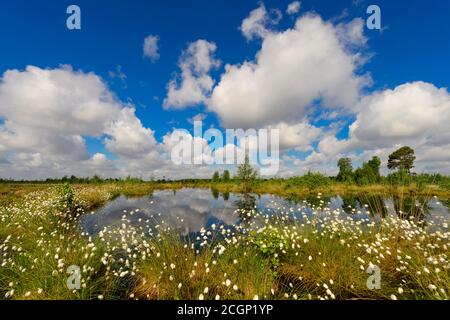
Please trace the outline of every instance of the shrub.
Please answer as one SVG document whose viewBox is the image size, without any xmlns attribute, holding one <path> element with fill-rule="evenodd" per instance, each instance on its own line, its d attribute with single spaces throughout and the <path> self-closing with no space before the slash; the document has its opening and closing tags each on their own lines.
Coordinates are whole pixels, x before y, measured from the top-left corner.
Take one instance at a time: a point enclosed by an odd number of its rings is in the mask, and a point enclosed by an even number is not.
<svg viewBox="0 0 450 320">
<path fill-rule="evenodd" d="M 306 175 L 295 177 L 289 180 L 290 184 L 296 186 L 304 186 L 309 188 L 310 189 L 314 189 L 318 187 L 329 186 L 332 182 L 330 178 L 320 173 L 316 173 L 308 172 Z"/>
<path fill-rule="evenodd" d="M 58 198 L 59 209 L 62 210 L 66 211 L 71 211 L 73 210 L 75 206 L 74 197 L 74 193 L 72 188 L 69 183 L 64 183 L 63 185 L 59 187 L 57 194 L 58 194 Z"/>
</svg>

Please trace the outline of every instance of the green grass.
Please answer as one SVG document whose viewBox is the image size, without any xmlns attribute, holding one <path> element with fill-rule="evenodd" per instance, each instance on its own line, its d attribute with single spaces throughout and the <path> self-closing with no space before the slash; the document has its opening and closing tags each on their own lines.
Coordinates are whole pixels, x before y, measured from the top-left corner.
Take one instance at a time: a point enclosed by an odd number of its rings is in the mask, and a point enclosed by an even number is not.
<svg viewBox="0 0 450 320">
<path fill-rule="evenodd" d="M 239 245 L 230 247 L 219 255 L 212 245 L 203 248 L 199 254 L 182 242 L 178 236 L 171 234 L 164 234 L 160 240 L 153 243 L 152 254 L 140 263 L 140 282 L 136 289 L 136 296 L 145 299 L 198 299 L 202 294 L 205 299 L 215 299 L 217 295 L 222 299 L 251 299 L 258 293 L 263 294 L 270 290 L 273 279 L 269 264 L 252 246 Z"/>
<path fill-rule="evenodd" d="M 10 188 L 2 187 L 2 201 L 0 207 L 0 299 L 216 299 L 361 299 L 416 299 L 448 299 L 450 284 L 449 239 L 448 224 L 422 225 L 418 219 L 402 220 L 397 217 L 389 217 L 380 222 L 360 223 L 346 216 L 342 217 L 329 210 L 326 197 L 316 195 L 311 199 L 315 214 L 310 216 L 281 207 L 271 219 L 254 212 L 247 212 L 251 217 L 235 230 L 226 231 L 226 227 L 202 231 L 198 239 L 185 240 L 162 224 L 156 229 L 150 226 L 131 226 L 126 216 L 122 226 L 106 228 L 98 237 L 92 238 L 81 233 L 79 222 L 81 216 L 119 195 L 136 196 L 147 194 L 158 188 L 178 188 L 184 186 L 180 183 L 118 183 L 110 184 L 73 185 L 74 203 L 65 207 L 59 186 L 43 185 L 15 185 Z M 68 275 L 66 271 L 71 264 L 82 268 L 82 285 L 80 290 L 69 290 L 66 283 Z M 366 284 L 368 276 L 366 270 L 371 263 L 381 268 L 381 290 L 370 290 Z M 238 187 L 232 183 L 217 183 L 214 187 L 232 189 Z M 373 201 L 367 192 L 363 201 Z M 156 236 L 150 237 L 144 233 L 150 230 Z"/>
</svg>

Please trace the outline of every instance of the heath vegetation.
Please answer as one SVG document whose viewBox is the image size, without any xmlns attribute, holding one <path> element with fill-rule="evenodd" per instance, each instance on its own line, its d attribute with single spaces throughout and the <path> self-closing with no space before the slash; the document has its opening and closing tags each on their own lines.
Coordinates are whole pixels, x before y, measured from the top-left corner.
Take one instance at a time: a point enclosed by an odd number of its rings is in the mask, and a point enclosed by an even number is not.
<svg viewBox="0 0 450 320">
<path fill-rule="evenodd" d="M 66 177 L 62 180 L 30 183 L 5 181 L 0 185 L 0 298 L 5 299 L 450 299 L 449 218 L 427 219 L 415 196 L 447 195 L 449 188 L 449 178 L 441 175 L 412 175 L 411 170 L 414 159 L 409 149 L 401 149 L 389 158 L 389 166 L 397 171 L 386 178 L 379 174 L 380 161 L 376 156 L 355 171 L 349 158 L 339 159 L 339 173 L 336 178 L 314 173 L 288 179 L 262 180 L 246 160 L 233 178 L 228 171 L 215 173 L 211 180 L 157 181 L 146 182 L 129 177 L 123 180 Z M 239 222 L 234 225 L 214 224 L 195 233 L 184 234 L 164 221 L 164 213 L 144 219 L 137 225 L 130 222 L 139 209 L 124 210 L 120 223 L 104 227 L 95 235 L 84 233 L 80 221 L 92 211 L 118 196 L 144 196 L 157 189 L 176 189 L 184 187 L 207 187 L 229 192 L 275 193 L 285 196 L 308 194 L 308 200 L 303 200 L 295 207 L 273 202 L 267 211 L 259 211 L 253 204 L 238 207 L 234 212 Z M 358 191 L 359 203 L 370 203 L 370 216 L 358 216 L 360 209 L 349 200 L 342 208 L 333 209 L 324 192 L 333 193 Z M 387 215 L 387 206 L 376 195 L 381 193 L 394 194 L 393 204 L 398 215 Z M 73 274 L 67 273 L 71 266 L 79 267 L 80 274 L 78 286 L 70 286 Z M 411 203 L 406 204 L 402 195 L 407 195 Z M 378 269 L 379 275 L 366 272 Z M 449 205 L 444 196 L 442 201 Z"/>
</svg>

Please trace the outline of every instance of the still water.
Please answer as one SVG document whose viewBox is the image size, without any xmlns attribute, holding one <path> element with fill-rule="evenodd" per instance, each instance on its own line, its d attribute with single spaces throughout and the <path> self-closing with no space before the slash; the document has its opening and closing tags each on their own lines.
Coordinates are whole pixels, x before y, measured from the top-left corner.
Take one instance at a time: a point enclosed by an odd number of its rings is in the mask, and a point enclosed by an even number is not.
<svg viewBox="0 0 450 320">
<path fill-rule="evenodd" d="M 92 214 L 86 215 L 83 221 L 83 230 L 89 234 L 95 235 L 105 227 L 120 226 L 122 222 L 122 217 L 126 215 L 131 224 L 138 226 L 145 223 L 164 224 L 178 230 L 182 234 L 197 233 L 201 228 L 211 226 L 212 224 L 233 226 L 242 220 L 242 215 L 252 209 L 264 214 L 273 214 L 281 210 L 285 212 L 289 210 L 293 212 L 310 214 L 320 206 L 339 211 L 343 215 L 347 215 L 355 219 L 378 219 L 390 215 L 408 218 L 412 215 L 421 220 L 448 221 L 450 217 L 448 206 L 448 200 L 443 202 L 436 198 L 419 199 L 362 195 L 336 196 L 320 196 L 315 195 L 305 198 L 298 198 L 288 199 L 277 196 L 266 194 L 259 195 L 251 194 L 220 193 L 214 190 L 185 188 L 178 190 L 163 190 L 155 191 L 150 195 L 144 197 L 128 198 L 121 196 L 113 200 Z"/>
</svg>

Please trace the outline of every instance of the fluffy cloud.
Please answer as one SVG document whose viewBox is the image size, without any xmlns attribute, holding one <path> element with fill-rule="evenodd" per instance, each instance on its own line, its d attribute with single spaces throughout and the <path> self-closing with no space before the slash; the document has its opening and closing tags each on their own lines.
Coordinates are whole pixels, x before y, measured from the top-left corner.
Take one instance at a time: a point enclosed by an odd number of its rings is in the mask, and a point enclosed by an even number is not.
<svg viewBox="0 0 450 320">
<path fill-rule="evenodd" d="M 347 149 L 364 149 L 366 154 L 375 153 L 380 154 L 385 158 L 395 149 L 403 145 L 409 145 L 416 150 L 417 158 L 417 170 L 422 171 L 433 171 L 450 172 L 450 155 L 444 150 L 450 150 L 450 126 L 450 94 L 446 88 L 438 88 L 432 84 L 419 81 L 400 85 L 393 89 L 388 89 L 373 93 L 364 97 L 356 107 L 356 120 L 349 126 L 349 139 L 343 143 L 347 144 Z"/>
<path fill-rule="evenodd" d="M 164 107 L 167 108 L 179 109 L 205 102 L 207 96 L 210 92 L 214 84 L 213 80 L 209 73 L 211 69 L 216 68 L 220 65 L 220 61 L 213 57 L 217 47 L 214 43 L 201 39 L 189 44 L 187 50 L 184 51 L 180 57 L 179 66 L 181 70 L 180 81 L 174 79 L 169 82 L 167 90 L 167 96 L 164 102 Z"/>
<path fill-rule="evenodd" d="M 216 138 L 211 145 L 211 137 L 202 137 L 194 136 L 185 130 L 178 129 L 169 133 L 164 136 L 162 146 L 172 161 L 165 166 L 163 170 L 177 169 L 185 174 L 199 176 L 200 172 L 208 172 L 208 178 L 213 169 L 216 170 L 227 167 L 228 169 L 235 168 L 237 164 L 243 163 L 245 159 L 245 155 L 250 155 L 250 164 L 257 164 L 265 168 L 266 175 L 268 170 L 277 166 L 278 162 L 275 155 L 266 153 L 268 149 L 258 155 L 258 140 L 257 133 L 253 131 L 242 132 L 238 133 L 234 136 L 234 141 L 229 141 L 225 136 L 219 144 Z M 193 174 L 197 169 L 199 172 Z"/>
<path fill-rule="evenodd" d="M 203 161 L 207 161 L 210 157 L 210 152 L 208 146 L 208 142 L 202 137 L 195 137 L 185 130 L 175 130 L 167 134 L 163 138 L 163 143 L 162 145 L 173 161 L 178 165 L 182 163 L 203 164 Z"/>
<path fill-rule="evenodd" d="M 317 15 L 307 14 L 297 20 L 294 28 L 278 32 L 270 28 L 278 22 L 281 14 L 274 11 L 268 12 L 263 3 L 244 19 L 240 28 L 244 36 L 249 40 L 259 37 L 263 39 L 260 51 L 256 54 L 255 61 L 245 61 L 241 64 L 227 65 L 216 86 L 208 73 L 215 65 L 213 56 L 216 46 L 208 50 L 210 44 L 202 40 L 192 43 L 180 58 L 181 80 L 179 84 L 175 79 L 169 83 L 165 107 L 179 109 L 205 102 L 209 111 L 216 112 L 224 128 L 280 128 L 280 146 L 282 150 L 294 149 L 303 152 L 313 150 L 313 142 L 317 142 L 324 134 L 324 130 L 312 125 L 306 120 L 311 113 L 332 114 L 338 116 L 344 108 L 349 113 L 360 98 L 360 90 L 370 83 L 370 77 L 359 72 L 358 68 L 365 62 L 364 55 L 357 51 L 365 46 L 367 40 L 363 34 L 364 26 L 361 19 L 357 19 L 336 25 L 323 20 Z M 297 3 L 292 3 L 291 12 L 296 9 Z M 195 68 L 204 63 L 205 67 Z"/>
<path fill-rule="evenodd" d="M 289 15 L 292 15 L 298 13 L 300 9 L 301 5 L 300 1 L 295 1 L 291 3 L 290 3 L 287 8 L 286 11 Z"/>
<path fill-rule="evenodd" d="M 294 149 L 298 151 L 311 151 L 312 147 L 311 143 L 318 140 L 323 133 L 321 129 L 310 124 L 306 121 L 294 124 L 290 124 L 283 122 L 273 125 L 266 127 L 269 129 L 279 129 L 280 141 L 280 150 L 290 149 Z"/>
<path fill-rule="evenodd" d="M 269 22 L 269 18 L 265 7 L 262 3 L 258 8 L 250 12 L 249 16 L 244 19 L 241 25 L 240 29 L 242 33 L 247 40 L 251 40 L 256 37 L 264 37 L 269 31 L 266 26 Z"/>
<path fill-rule="evenodd" d="M 157 143 L 154 137 L 154 133 L 151 129 L 145 128 L 135 114 L 135 110 L 131 108 L 122 109 L 119 117 L 110 123 L 105 132 L 109 137 L 105 139 L 105 144 L 109 151 L 113 152 L 115 154 L 125 158 L 137 158 L 146 155 L 156 148 Z"/>
<path fill-rule="evenodd" d="M 379 156 L 384 162 L 383 171 L 387 173 L 386 162 L 389 154 L 403 145 L 408 145 L 415 149 L 416 157 L 416 172 L 450 172 L 450 142 L 450 95 L 446 88 L 438 88 L 432 84 L 423 82 L 413 82 L 400 85 L 396 88 L 378 91 L 363 97 L 354 108 L 356 120 L 349 127 L 349 138 L 339 140 L 332 134 L 324 134 L 314 151 L 302 161 L 298 161 L 295 165 L 314 170 L 325 170 L 330 174 L 337 173 L 336 162 L 341 156 L 350 156 L 357 165 L 375 155 Z"/>
<path fill-rule="evenodd" d="M 4 73 L 0 83 L 0 117 L 4 119 L 4 123 L 0 125 L 0 158 L 5 160 L 0 165 L 0 176 L 24 178 L 58 176 L 67 174 L 86 175 L 101 173 L 116 175 L 119 170 L 115 169 L 115 164 L 106 158 L 104 154 L 98 153 L 90 157 L 86 149 L 85 137 L 100 138 L 106 135 L 105 143 L 107 148 L 122 158 L 149 153 L 157 147 L 152 131 L 143 127 L 135 115 L 132 106 L 120 102 L 109 90 L 101 78 L 94 74 L 75 71 L 67 65 L 56 69 L 43 69 L 29 65 L 25 70 L 9 70 Z"/>
<path fill-rule="evenodd" d="M 180 177 L 180 171 L 186 177 L 210 177 L 213 169 L 203 163 L 199 165 L 176 165 L 171 160 L 171 151 L 176 142 L 171 138 L 171 134 L 166 135 L 161 143 L 157 142 L 151 129 L 145 127 L 135 113 L 134 107 L 118 100 L 110 91 L 102 79 L 95 74 L 75 71 L 68 66 L 55 69 L 46 69 L 30 66 L 23 70 L 10 70 L 5 72 L 0 83 L 0 118 L 4 121 L 0 122 L 0 176 L 4 178 L 27 179 L 44 179 L 50 177 L 61 177 L 65 175 L 90 176 L 97 174 L 108 177 L 132 175 L 147 178 L 151 176 L 173 178 Z M 102 151 L 89 156 L 86 144 L 86 138 L 93 138 L 104 143 L 105 149 L 114 156 L 110 159 Z M 194 138 L 187 133 L 188 148 L 199 144 L 204 151 L 202 158 L 211 158 L 212 154 L 203 138 Z M 196 65 L 197 70 L 206 70 L 210 68 L 201 58 Z"/>
<path fill-rule="evenodd" d="M 350 127 L 350 136 L 353 141 L 361 142 L 366 147 L 374 146 L 381 147 L 392 144 L 392 140 L 398 143 L 424 143 L 434 145 L 446 144 L 450 137 L 450 96 L 446 88 L 438 88 L 431 84 L 423 82 L 414 82 L 401 85 L 392 90 L 386 90 L 374 93 L 363 98 L 357 107 L 357 119 Z"/>
<path fill-rule="evenodd" d="M 73 70 L 67 66 L 52 70 L 28 66 L 25 71 L 9 70 L 4 73 L 0 87 L 0 116 L 6 119 L 5 127 L 25 127 L 31 129 L 44 129 L 59 133 L 70 134 L 81 134 L 97 135 L 104 131 L 106 123 L 114 119 L 119 115 L 122 105 L 118 102 L 99 77 L 92 73 L 84 73 Z"/>
<path fill-rule="evenodd" d="M 343 23 L 339 23 L 336 27 L 337 36 L 341 42 L 347 46 L 354 47 L 354 46 L 359 47 L 366 45 L 367 41 L 367 37 L 364 34 L 365 21 L 360 18 L 355 18 L 349 22 Z M 361 60 L 364 57 L 360 57 Z"/>
<path fill-rule="evenodd" d="M 53 70 L 49 70 L 28 66 L 25 71 L 11 70 L 4 72 L 0 86 L 0 116 L 5 119 L 4 125 L 0 125 L 0 151 L 5 159 L 9 159 L 12 169 L 18 171 L 31 170 L 31 168 L 46 167 L 45 170 L 52 170 L 56 172 L 66 164 L 77 162 L 88 161 L 89 157 L 86 149 L 84 136 L 100 136 L 110 122 L 120 114 L 121 105 L 107 89 L 101 79 L 91 73 L 77 72 L 66 66 Z"/>
<path fill-rule="evenodd" d="M 357 68 L 361 59 L 357 53 L 353 54 L 339 36 L 341 32 L 332 24 L 324 21 L 317 15 L 308 14 L 298 19 L 294 28 L 279 32 L 271 32 L 264 35 L 262 46 L 254 62 L 247 61 L 238 65 L 227 65 L 219 83 L 214 87 L 211 97 L 207 102 L 209 110 L 218 114 L 224 126 L 239 127 L 259 127 L 289 120 L 293 122 L 302 120 L 312 109 L 318 100 L 326 108 L 339 108 L 353 106 L 358 100 L 361 88 L 368 83 L 368 77 L 357 75 Z"/>
<path fill-rule="evenodd" d="M 149 35 L 144 39 L 143 50 L 143 56 L 148 58 L 152 60 L 154 62 L 160 58 L 158 42 L 159 42 L 159 37 L 154 35 Z"/>
</svg>

